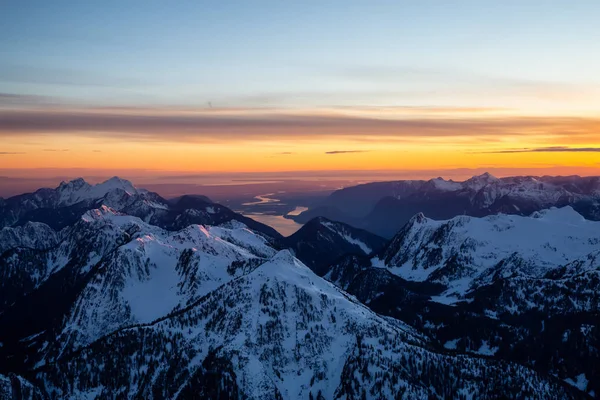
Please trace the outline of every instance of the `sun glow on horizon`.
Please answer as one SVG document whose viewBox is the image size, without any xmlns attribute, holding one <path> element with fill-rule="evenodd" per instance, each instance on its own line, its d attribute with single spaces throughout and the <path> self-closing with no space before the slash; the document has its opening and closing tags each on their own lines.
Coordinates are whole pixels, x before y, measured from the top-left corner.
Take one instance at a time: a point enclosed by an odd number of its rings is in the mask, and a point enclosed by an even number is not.
<svg viewBox="0 0 600 400">
<path fill-rule="evenodd" d="M 521 116 L 513 110 L 464 107 L 350 107 L 311 109 L 195 109 L 100 107 L 76 108 L 31 108 L 19 110 L 0 109 L 0 131 L 3 141 L 0 169 L 56 168 L 137 169 L 189 172 L 259 172 L 321 170 L 435 170 L 488 167 L 505 168 L 569 167 L 596 168 L 600 160 L 600 118 L 576 116 Z"/>
<path fill-rule="evenodd" d="M 533 2 L 465 2 L 455 5 L 391 2 L 375 6 L 364 3 L 241 3 L 232 8 L 193 2 L 176 8 L 146 4 L 126 7 L 86 2 L 39 7 L 7 4 L 0 49 L 7 61 L 0 66 L 0 169 L 13 176 L 19 170 L 68 169 L 170 171 L 189 173 L 368 170 L 436 171 L 489 168 L 527 171 L 532 169 L 596 173 L 600 160 L 600 56 L 593 50 L 600 34 L 600 5 L 589 1 L 566 8 L 559 3 L 545 2 L 543 7 Z"/>
</svg>

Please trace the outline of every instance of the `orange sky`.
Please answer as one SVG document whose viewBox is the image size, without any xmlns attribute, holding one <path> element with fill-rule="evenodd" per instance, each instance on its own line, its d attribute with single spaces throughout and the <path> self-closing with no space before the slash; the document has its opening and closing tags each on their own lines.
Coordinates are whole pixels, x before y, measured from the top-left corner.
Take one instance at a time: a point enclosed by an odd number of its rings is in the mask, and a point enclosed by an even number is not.
<svg viewBox="0 0 600 400">
<path fill-rule="evenodd" d="M 49 108 L 21 110 L 0 109 L 0 133 L 2 140 L 0 151 L 0 169 L 56 168 L 61 169 L 78 168 L 120 170 L 141 169 L 180 172 L 228 172 L 338 170 L 437 170 L 464 168 L 551 168 L 555 170 L 581 168 L 582 174 L 594 173 L 600 166 L 600 119 L 589 115 L 563 117 L 542 115 L 523 116 L 512 110 L 475 108 L 349 107 L 325 109 L 224 109 L 122 108 Z"/>
</svg>

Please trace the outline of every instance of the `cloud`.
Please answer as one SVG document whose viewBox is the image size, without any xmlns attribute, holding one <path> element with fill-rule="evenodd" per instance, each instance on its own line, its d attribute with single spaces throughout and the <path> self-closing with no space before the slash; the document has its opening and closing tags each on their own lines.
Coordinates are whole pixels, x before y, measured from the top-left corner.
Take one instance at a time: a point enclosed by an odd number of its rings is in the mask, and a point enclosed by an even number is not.
<svg viewBox="0 0 600 400">
<path fill-rule="evenodd" d="M 512 149 L 495 151 L 485 152 L 484 153 L 504 154 L 515 153 L 523 153 L 546 152 L 600 152 L 600 148 L 590 147 L 575 148 L 563 146 L 554 146 L 550 147 L 529 148 L 517 149 Z"/>
<path fill-rule="evenodd" d="M 26 108 L 45 106 L 46 110 L 55 109 L 70 110 L 72 111 L 90 109 L 107 112 L 128 112 L 156 110 L 193 111 L 203 110 L 224 111 L 245 111 L 253 109 L 263 111 L 281 111 L 282 107 L 287 101 L 302 98 L 307 99 L 316 98 L 321 101 L 325 99 L 333 105 L 321 105 L 320 110 L 350 111 L 356 113 L 388 114 L 397 115 L 403 114 L 413 116 L 417 115 L 462 114 L 478 114 L 510 111 L 513 109 L 500 107 L 448 106 L 435 106 L 385 105 L 380 106 L 346 105 L 335 102 L 338 96 L 344 98 L 349 95 L 337 92 L 331 94 L 323 92 L 289 93 L 268 94 L 233 98 L 226 100 L 219 107 L 211 102 L 198 106 L 166 106 L 153 108 L 131 105 L 125 106 L 103 105 L 79 102 L 72 98 L 52 96 L 32 95 L 0 92 L 0 107 L 5 106 Z M 403 96 L 400 92 L 378 92 L 362 93 L 362 95 L 380 98 L 387 95 L 392 96 Z M 239 104 L 247 106 L 226 106 L 230 104 Z"/>
<path fill-rule="evenodd" d="M 69 149 L 43 149 L 44 152 L 65 152 L 69 151 Z"/>
<path fill-rule="evenodd" d="M 512 111 L 514 109 L 501 107 L 475 107 L 471 106 L 467 107 L 463 106 L 456 106 L 452 107 L 446 106 L 332 106 L 332 109 L 349 110 L 367 113 L 374 113 L 403 114 L 411 115 L 428 114 L 436 115 L 439 114 L 474 114 Z"/>
<path fill-rule="evenodd" d="M 581 98 L 582 94 L 592 92 L 597 92 L 599 86 L 588 83 L 579 83 L 551 81 L 486 74 L 465 68 L 439 68 L 405 65 L 360 65 L 348 66 L 347 65 L 330 68 L 329 73 L 333 78 L 343 76 L 355 81 L 359 81 L 387 89 L 400 88 L 412 85 L 416 90 L 412 93 L 404 93 L 408 95 L 420 96 L 425 95 L 460 93 L 471 92 L 481 94 L 493 93 L 497 95 L 501 94 L 514 95 L 560 100 L 564 101 L 565 97 Z"/>
<path fill-rule="evenodd" d="M 26 154 L 23 152 L 8 152 L 2 151 L 1 153 L 0 151 L 0 155 L 11 155 L 22 154 Z"/>
<path fill-rule="evenodd" d="M 6 64 L 0 65 L 0 81 L 12 83 L 39 84 L 78 86 L 111 87 L 127 87 L 143 85 L 145 83 L 134 78 L 114 76 L 102 72 L 64 68 L 58 68 L 28 65 Z"/>
<path fill-rule="evenodd" d="M 597 139 L 597 134 L 600 129 L 600 118 L 559 117 L 479 116 L 464 115 L 432 118 L 427 116 L 395 118 L 384 118 L 367 113 L 354 113 L 332 110 L 216 109 L 203 109 L 143 108 L 125 109 L 85 108 L 81 109 L 60 109 L 0 110 L 0 138 L 45 135 L 68 134 L 82 137 L 134 141 L 175 142 L 226 142 L 232 140 L 293 140 L 329 137 L 338 138 L 352 138 L 357 141 L 384 140 L 388 141 L 443 140 L 452 141 L 459 137 L 463 141 L 495 142 L 512 137 L 543 137 L 547 143 L 589 143 Z"/>
<path fill-rule="evenodd" d="M 326 154 L 333 155 L 338 154 L 357 153 L 362 153 L 370 151 L 368 150 L 337 150 L 333 151 L 328 151 L 324 153 Z"/>
<path fill-rule="evenodd" d="M 0 92 L 0 107 L 5 106 L 32 106 L 45 105 L 52 102 L 52 98 L 44 96 L 32 95 L 10 93 L 6 93 Z"/>
</svg>

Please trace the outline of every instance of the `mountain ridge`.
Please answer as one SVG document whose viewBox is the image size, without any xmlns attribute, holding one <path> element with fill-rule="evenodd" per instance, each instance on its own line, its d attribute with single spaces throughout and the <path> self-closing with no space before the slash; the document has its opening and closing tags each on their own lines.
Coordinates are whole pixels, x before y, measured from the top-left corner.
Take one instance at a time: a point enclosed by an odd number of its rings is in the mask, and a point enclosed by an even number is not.
<svg viewBox="0 0 600 400">
<path fill-rule="evenodd" d="M 319 275 L 324 274 L 324 269 L 336 259 L 344 255 L 353 253 L 364 255 L 369 255 L 380 250 L 386 244 L 387 240 L 364 230 L 358 229 L 346 224 L 329 220 L 324 217 L 316 217 L 305 224 L 296 232 L 283 240 L 284 245 L 293 250 L 295 255 Z"/>
<path fill-rule="evenodd" d="M 478 217 L 500 213 L 522 215 L 527 215 L 546 208 L 570 205 L 588 219 L 600 220 L 600 177 L 558 176 L 522 176 L 497 178 L 487 173 L 459 182 L 437 178 L 426 180 L 417 180 L 374 182 L 341 189 L 333 193 L 323 202 L 292 218 L 299 222 L 304 222 L 319 215 L 360 228 L 390 239 L 415 213 L 422 212 L 434 219 L 445 219 L 464 214 Z"/>
<path fill-rule="evenodd" d="M 41 222 L 26 221 L 0 230 L 0 389 L 12 396 L 20 390 L 53 398 L 111 397 L 116 393 L 125 398 L 189 398 L 193 396 L 239 398 L 329 398 L 352 399 L 402 396 L 406 398 L 492 398 L 499 392 L 511 397 L 582 399 L 600 392 L 598 367 L 600 268 L 600 222 L 586 220 L 570 206 L 536 211 L 528 216 L 502 214 L 480 217 L 462 215 L 440 221 L 416 212 L 390 242 L 363 230 L 319 216 L 288 238 L 275 238 L 251 227 L 229 210 L 198 196 L 186 196 L 157 208 L 140 188 L 132 196 L 116 178 L 102 201 L 85 201 L 75 222 L 57 230 Z M 89 193 L 82 181 L 70 184 L 69 193 Z M 454 191 L 454 184 L 434 179 L 429 186 Z M 496 181 L 486 175 L 469 184 L 479 186 Z M 77 202 L 80 194 L 64 197 Z"/>
<path fill-rule="evenodd" d="M 485 355 L 518 362 L 562 378 L 566 382 L 594 396 L 600 389 L 594 377 L 600 374 L 595 362 L 600 356 L 600 325 L 600 257 L 597 252 L 600 241 L 600 222 L 586 220 L 571 207 L 538 211 L 527 217 L 503 214 L 481 217 L 459 216 L 443 221 L 431 220 L 421 213 L 415 215 L 384 249 L 370 257 L 347 255 L 330 266 L 325 278 L 352 294 L 378 313 L 402 320 L 422 332 L 427 332 L 439 346 L 462 353 Z"/>
<path fill-rule="evenodd" d="M 275 229 L 234 212 L 221 204 L 213 203 L 206 196 L 186 195 L 171 201 L 165 199 L 156 193 L 137 188 L 129 181 L 116 176 L 92 186 L 81 177 L 68 182 L 63 182 L 55 189 L 43 188 L 31 193 L 27 193 L 11 197 L 0 203 L 0 227 L 12 227 L 31 222 L 42 222 L 57 230 L 64 228 L 74 223 L 89 210 L 99 208 L 104 205 L 121 212 L 139 217 L 146 221 L 167 229 L 176 230 L 193 223 L 215 225 L 231 220 L 237 220 L 244 223 L 254 229 L 277 239 L 282 237 Z"/>
</svg>

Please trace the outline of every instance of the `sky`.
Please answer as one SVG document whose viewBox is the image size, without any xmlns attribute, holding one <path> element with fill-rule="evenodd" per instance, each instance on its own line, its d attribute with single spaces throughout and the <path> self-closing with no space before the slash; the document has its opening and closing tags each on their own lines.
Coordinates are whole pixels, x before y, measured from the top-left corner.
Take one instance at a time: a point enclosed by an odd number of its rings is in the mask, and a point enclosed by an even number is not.
<svg viewBox="0 0 600 400">
<path fill-rule="evenodd" d="M 117 1 L 52 1 L 4 0 L 0 4 L 0 176 L 34 177 L 40 174 L 75 175 L 84 172 L 111 175 L 200 174 L 347 171 L 397 171 L 402 178 L 430 174 L 454 177 L 461 171 L 493 170 L 498 175 L 516 175 L 521 173 L 600 175 L 600 2 L 596 1 L 336 1 Z"/>
</svg>

